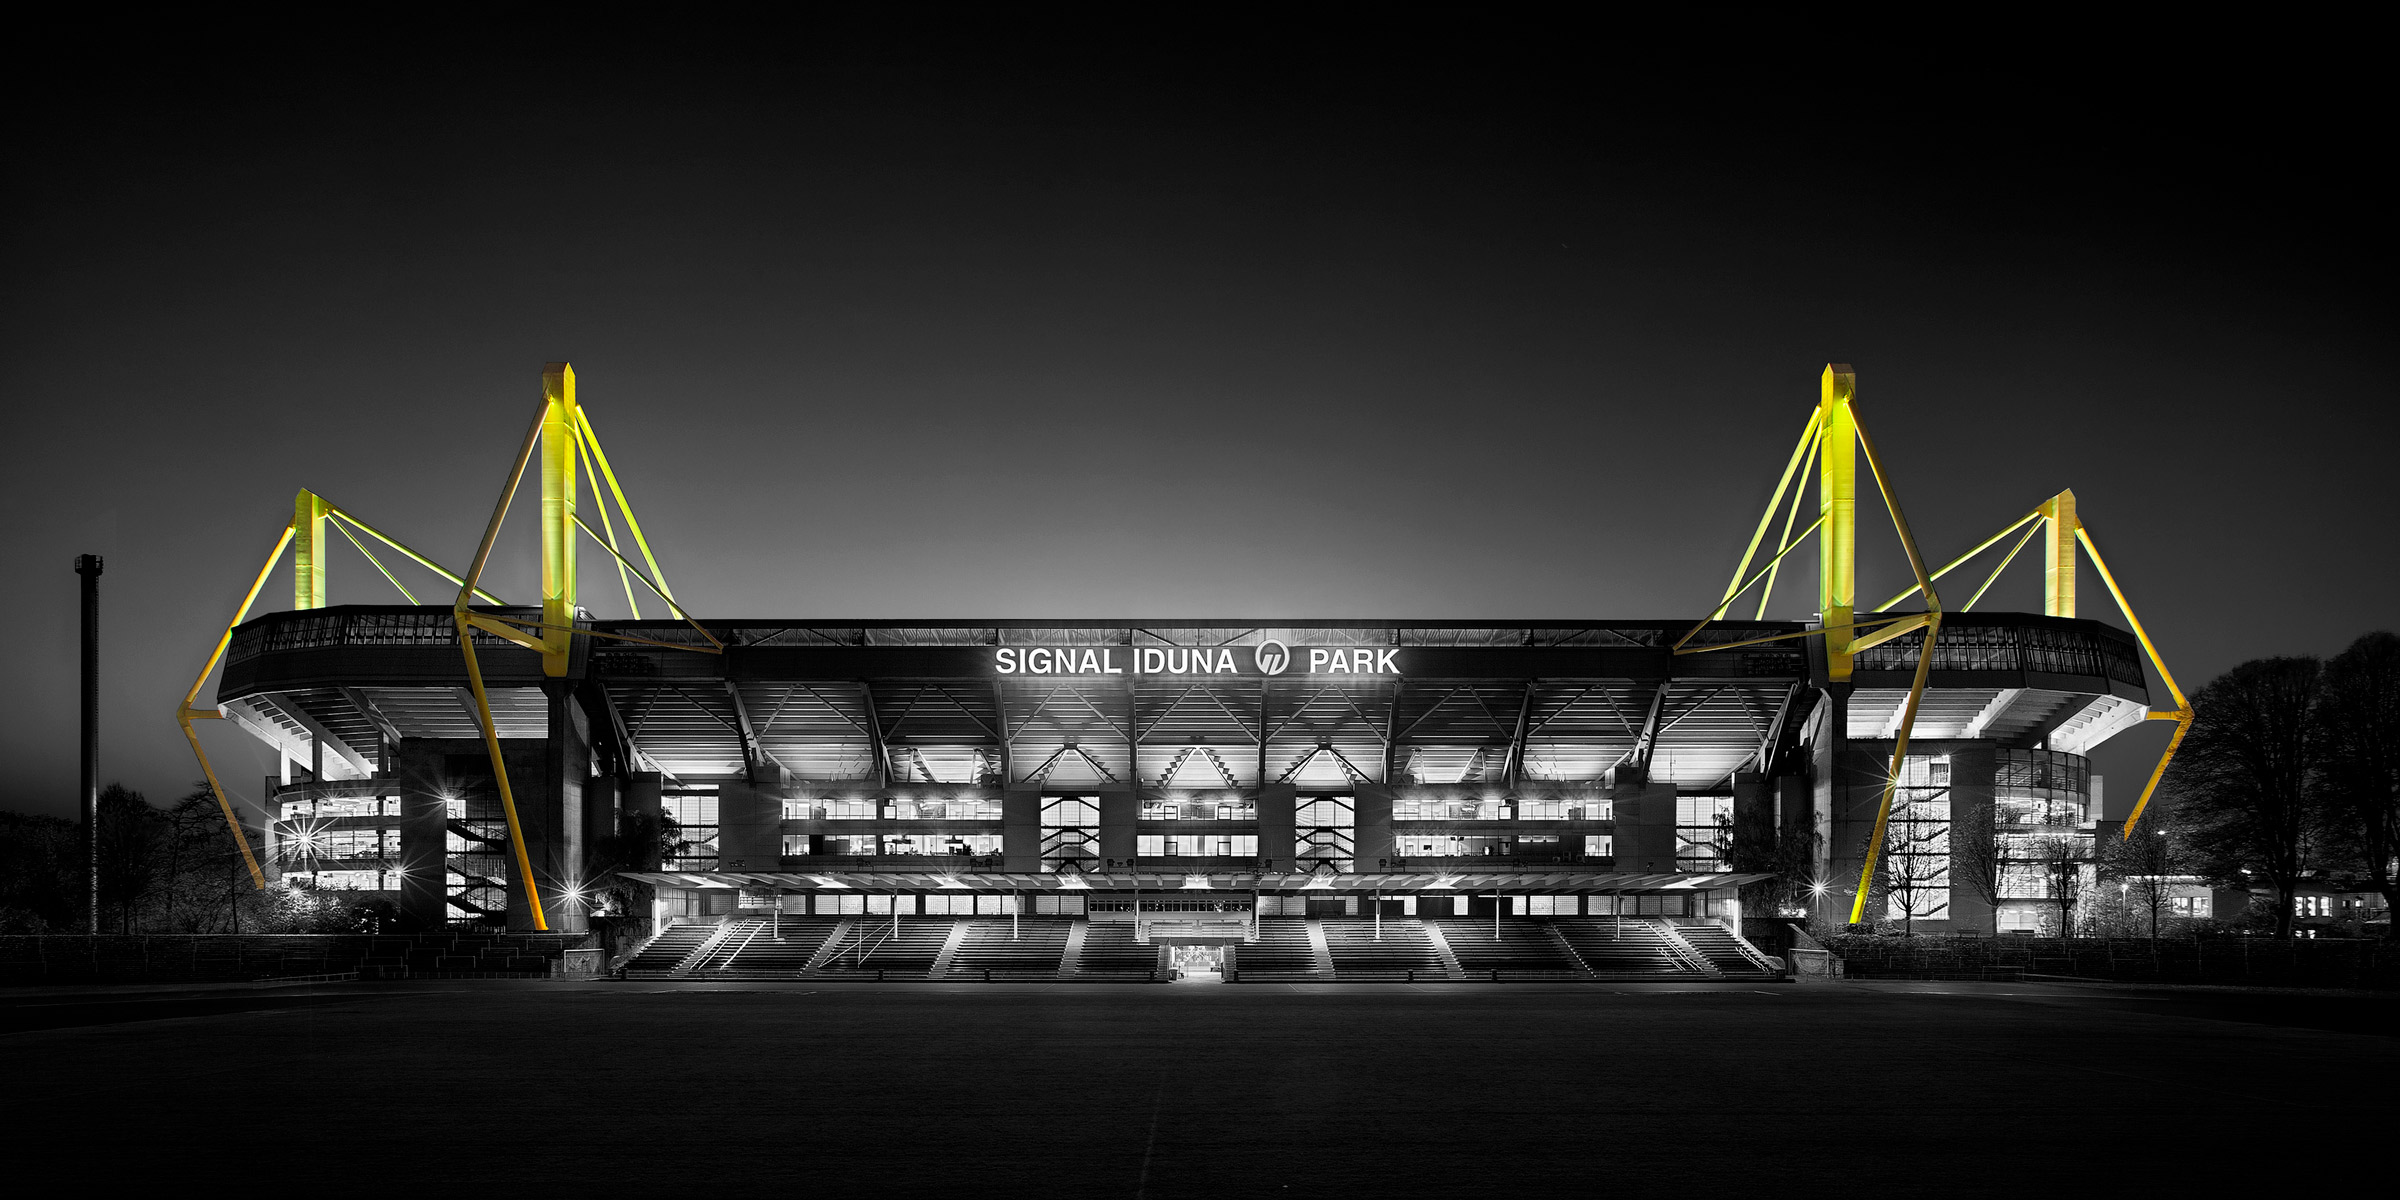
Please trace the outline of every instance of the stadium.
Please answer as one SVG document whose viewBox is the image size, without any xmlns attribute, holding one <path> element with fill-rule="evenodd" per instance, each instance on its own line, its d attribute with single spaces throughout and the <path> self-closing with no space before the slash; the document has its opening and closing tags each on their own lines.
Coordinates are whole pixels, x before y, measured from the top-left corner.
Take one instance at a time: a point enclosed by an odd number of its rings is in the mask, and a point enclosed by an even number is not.
<svg viewBox="0 0 2400 1200">
<path fill-rule="evenodd" d="M 1210 617 L 919 621 L 695 616 L 667 583 L 562 362 L 545 370 L 543 400 L 473 564 L 454 572 L 308 491 L 179 712 L 180 721 L 221 716 L 277 754 L 265 829 L 251 832 L 217 785 L 261 887 L 276 879 L 389 900 L 410 927 L 584 933 L 606 926 L 612 969 L 657 978 L 1502 981 L 1783 977 L 1806 951 L 1805 917 L 1904 923 L 1918 931 L 2034 932 L 2045 918 L 2044 846 L 2102 836 L 2090 749 L 2150 718 L 2188 723 L 2189 711 L 2077 516 L 2071 491 L 2046 499 L 1945 567 L 1922 556 L 1852 405 L 1855 375 L 1834 364 L 1723 600 L 1678 620 L 1468 622 Z M 325 605 L 330 536 L 345 538 L 399 586 L 370 541 L 458 586 L 454 604 Z M 480 579 L 521 482 L 538 471 L 543 603 L 510 606 Z M 1917 582 L 1877 608 L 1856 593 L 1860 494 L 1888 512 Z M 1991 579 L 2037 541 L 2045 612 L 1974 612 Z M 622 586 L 635 620 L 595 620 L 578 601 L 585 552 Z M 1779 573 L 1804 579 L 1814 558 L 1817 618 L 1759 621 Z M 2077 614 L 2078 550 L 2097 568 L 2132 633 Z M 294 607 L 249 617 L 290 549 Z M 1984 586 L 1946 609 L 1939 582 L 1972 562 Z"/>
</svg>

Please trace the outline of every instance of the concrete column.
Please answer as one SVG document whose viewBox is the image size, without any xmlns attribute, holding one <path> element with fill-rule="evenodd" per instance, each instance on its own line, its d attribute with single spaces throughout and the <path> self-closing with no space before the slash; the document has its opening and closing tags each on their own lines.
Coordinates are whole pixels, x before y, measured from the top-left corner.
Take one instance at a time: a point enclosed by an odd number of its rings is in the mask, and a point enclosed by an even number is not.
<svg viewBox="0 0 2400 1200">
<path fill-rule="evenodd" d="M 1008 788 L 1002 794 L 1003 848 L 1006 870 L 1013 873 L 1031 873 L 1040 871 L 1040 835 L 1039 826 L 1041 790 L 1038 786 Z"/>
<path fill-rule="evenodd" d="M 587 905 L 568 898 L 569 889 L 588 886 L 584 802 L 592 764 L 589 723 L 567 679 L 544 681 L 548 715 L 540 791 L 532 798 L 519 794 L 518 805 L 549 928 L 557 932 L 582 932 L 588 929 Z M 523 888 L 514 889 L 520 898 L 512 902 L 512 927 Z"/>
<path fill-rule="evenodd" d="M 438 928 L 447 920 L 446 889 L 447 796 L 450 786 L 446 776 L 448 742 L 418 739 L 391 744 L 392 774 L 397 778 L 400 800 L 400 853 L 403 872 L 398 907 L 403 924 L 415 928 Z"/>
<path fill-rule="evenodd" d="M 1287 783 L 1268 783 L 1261 787 L 1257 801 L 1259 854 L 1267 870 L 1284 871 L 1292 869 L 1296 848 L 1295 814 L 1297 786 Z"/>
<path fill-rule="evenodd" d="M 1631 767 L 1619 767 L 1612 793 L 1615 821 L 1616 870 L 1626 873 L 1667 873 L 1675 870 L 1674 834 L 1676 793 L 1672 784 L 1647 782 L 1646 773 Z"/>
<path fill-rule="evenodd" d="M 1736 863 L 1755 864 L 1770 861 L 1774 850 L 1775 813 L 1773 792 L 1763 776 L 1752 773 L 1736 774 L 1734 782 L 1733 856 Z"/>
<path fill-rule="evenodd" d="M 1376 872 L 1388 869 L 1388 860 L 1397 855 L 1393 825 L 1394 796 L 1386 785 L 1362 781 L 1356 784 L 1353 797 L 1356 826 L 1354 833 L 1355 859 L 1360 872 Z"/>
<path fill-rule="evenodd" d="M 586 781 L 583 808 L 583 842 L 587 855 L 595 853 L 604 840 L 617 836 L 620 822 L 618 808 L 621 791 L 618 778 L 607 775 L 595 775 Z"/>
<path fill-rule="evenodd" d="M 1950 838 L 1952 865 L 1950 908 L 1954 929 L 1996 934 L 1996 905 L 1986 901 L 1969 878 L 1976 858 L 1988 853 L 1995 835 L 1994 812 L 1996 757 L 1992 748 L 1984 746 L 1950 752 Z"/>
<path fill-rule="evenodd" d="M 758 784 L 737 777 L 719 784 L 720 868 L 727 871 L 779 871 L 782 851 L 781 825 L 784 790 L 781 780 L 762 773 Z"/>
<path fill-rule="evenodd" d="M 1084 789 L 1097 794 L 1100 813 L 1099 853 L 1104 863 L 1130 863 L 1135 856 L 1139 803 L 1135 791 L 1129 786 L 1116 785 Z"/>
</svg>

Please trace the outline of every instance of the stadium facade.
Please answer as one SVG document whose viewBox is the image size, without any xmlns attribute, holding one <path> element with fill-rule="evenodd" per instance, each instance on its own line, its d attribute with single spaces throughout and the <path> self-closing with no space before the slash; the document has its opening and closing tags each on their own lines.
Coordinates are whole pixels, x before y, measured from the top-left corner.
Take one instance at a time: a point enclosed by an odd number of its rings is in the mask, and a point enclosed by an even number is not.
<svg viewBox="0 0 2400 1200">
<path fill-rule="evenodd" d="M 2094 835 L 2089 749 L 2152 715 L 2141 639 L 2072 613 L 2073 542 L 2046 614 L 1947 612 L 1919 637 L 1825 637 L 1869 623 L 1832 604 L 1812 622 L 1684 621 L 1072 620 L 1042 621 L 705 620 L 596 620 L 572 601 L 573 529 L 545 519 L 545 608 L 473 605 L 482 555 L 453 606 L 323 606 L 324 524 L 349 515 L 305 492 L 286 540 L 299 542 L 294 609 L 236 622 L 223 646 L 215 710 L 278 752 L 262 874 L 389 898 L 410 923 L 581 931 L 600 895 L 639 895 L 637 970 L 1092 975 L 1173 962 L 1237 963 L 1239 977 L 1742 974 L 1780 969 L 1755 948 L 1773 918 L 1840 905 L 1923 929 L 2030 930 L 2045 920 L 2044 848 Z M 590 429 L 553 367 L 550 415 Z M 562 491 L 538 426 L 518 467 L 543 454 L 545 496 Z M 2073 529 L 2050 502 L 2051 549 Z"/>
</svg>

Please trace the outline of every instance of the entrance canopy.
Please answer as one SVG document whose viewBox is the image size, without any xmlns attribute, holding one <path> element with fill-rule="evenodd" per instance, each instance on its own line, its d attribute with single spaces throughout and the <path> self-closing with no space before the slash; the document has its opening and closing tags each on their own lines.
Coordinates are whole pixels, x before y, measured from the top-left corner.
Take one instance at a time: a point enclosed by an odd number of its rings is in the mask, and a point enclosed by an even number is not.
<svg viewBox="0 0 2400 1200">
<path fill-rule="evenodd" d="M 732 872 L 627 872 L 620 877 L 661 887 L 856 891 L 867 893 L 966 891 L 1093 893 L 1226 892 L 1491 894 L 1572 893 L 1628 894 L 1709 891 L 1735 887 L 1772 878 L 1764 873 L 1675 873 L 1657 874 L 1513 871 L 1501 873 L 1426 874 L 1355 874 L 1272 872 L 1218 874 L 1090 873 Z"/>
</svg>

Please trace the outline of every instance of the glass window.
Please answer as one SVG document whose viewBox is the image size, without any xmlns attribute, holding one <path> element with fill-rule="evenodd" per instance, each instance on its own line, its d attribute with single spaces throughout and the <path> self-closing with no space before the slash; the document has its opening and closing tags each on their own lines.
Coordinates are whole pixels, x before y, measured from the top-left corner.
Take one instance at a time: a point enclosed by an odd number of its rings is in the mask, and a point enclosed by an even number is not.
<svg viewBox="0 0 2400 1200">
<path fill-rule="evenodd" d="M 1044 870 L 1054 871 L 1070 863 L 1081 865 L 1097 864 L 1098 856 L 1099 809 L 1097 797 L 1044 796 L 1040 817 L 1040 851 Z"/>
</svg>

